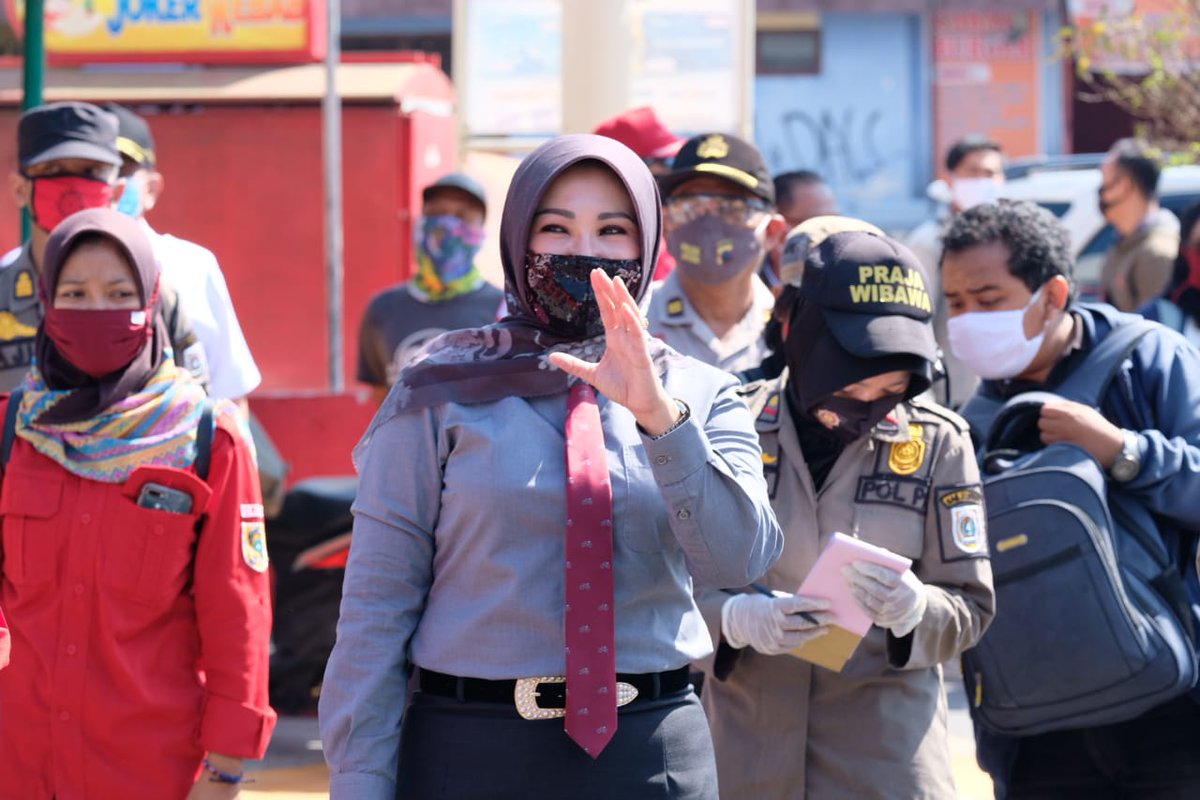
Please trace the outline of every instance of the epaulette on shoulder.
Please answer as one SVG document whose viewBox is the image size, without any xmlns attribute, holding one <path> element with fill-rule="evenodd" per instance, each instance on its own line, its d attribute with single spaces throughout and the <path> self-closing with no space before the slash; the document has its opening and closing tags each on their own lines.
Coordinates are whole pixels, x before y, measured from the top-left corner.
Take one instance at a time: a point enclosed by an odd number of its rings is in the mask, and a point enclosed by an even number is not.
<svg viewBox="0 0 1200 800">
<path fill-rule="evenodd" d="M 915 416 L 927 415 L 950 423 L 961 433 L 968 433 L 969 426 L 965 419 L 953 411 L 923 396 L 919 395 L 908 402 L 915 412 Z"/>
<path fill-rule="evenodd" d="M 750 382 L 740 386 L 737 391 L 747 405 L 755 421 L 755 429 L 760 432 L 777 431 L 783 404 L 783 391 L 784 381 L 782 376 Z"/>
</svg>

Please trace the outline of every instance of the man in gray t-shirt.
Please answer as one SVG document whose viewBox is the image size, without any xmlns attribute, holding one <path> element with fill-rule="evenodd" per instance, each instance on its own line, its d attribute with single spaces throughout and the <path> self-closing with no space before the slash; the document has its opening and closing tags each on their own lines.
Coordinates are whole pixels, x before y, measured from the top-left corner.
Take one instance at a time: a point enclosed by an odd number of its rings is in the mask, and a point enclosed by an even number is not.
<svg viewBox="0 0 1200 800">
<path fill-rule="evenodd" d="M 503 291 L 486 282 L 473 261 L 483 240 L 487 198 L 478 182 L 461 173 L 451 173 L 424 188 L 422 216 L 417 222 L 416 271 L 410 281 L 382 291 L 371 299 L 360 326 L 357 379 L 371 386 L 376 400 L 381 402 L 404 364 L 424 343 L 448 330 L 476 327 L 495 321 L 501 306 Z"/>
</svg>

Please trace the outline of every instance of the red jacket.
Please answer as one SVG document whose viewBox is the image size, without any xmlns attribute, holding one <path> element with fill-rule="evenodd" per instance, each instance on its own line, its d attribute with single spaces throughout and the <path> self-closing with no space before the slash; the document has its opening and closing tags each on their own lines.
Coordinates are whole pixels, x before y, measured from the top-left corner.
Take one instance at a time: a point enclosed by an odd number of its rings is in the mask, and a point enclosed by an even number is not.
<svg viewBox="0 0 1200 800">
<path fill-rule="evenodd" d="M 198 774 L 203 756 L 209 751 L 250 758 L 263 756 L 276 719 L 268 703 L 268 648 L 271 620 L 259 483 L 249 448 L 228 420 L 218 419 L 207 486 L 191 470 L 140 466 L 125 484 L 100 483 L 71 474 L 17 437 L 0 492 L 3 531 L 0 549 L 0 600 L 11 631 L 11 663 L 0 674 L 0 799 L 27 800 L 50 798 L 184 798 Z M 191 514 L 140 508 L 134 500 L 147 480 L 187 491 L 195 499 Z"/>
</svg>

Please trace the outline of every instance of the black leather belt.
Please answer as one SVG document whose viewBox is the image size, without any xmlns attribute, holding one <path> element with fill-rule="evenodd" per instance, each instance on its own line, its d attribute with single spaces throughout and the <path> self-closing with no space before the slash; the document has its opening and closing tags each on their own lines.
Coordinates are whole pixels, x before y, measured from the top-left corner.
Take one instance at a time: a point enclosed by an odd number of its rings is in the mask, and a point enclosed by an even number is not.
<svg viewBox="0 0 1200 800">
<path fill-rule="evenodd" d="M 561 710 L 565 708 L 565 683 L 562 678 L 535 678 L 496 680 L 459 677 L 421 668 L 419 672 L 419 689 L 424 692 L 465 702 L 491 702 L 517 705 L 519 713 L 531 719 L 561 716 Z M 617 674 L 619 695 L 626 695 L 626 690 L 619 685 L 624 684 L 636 690 L 635 697 L 624 702 L 650 701 L 682 691 L 688 687 L 690 681 L 688 667 L 658 673 L 638 674 Z M 530 701 L 522 701 L 525 686 L 536 700 L 532 701 L 532 709 L 555 713 L 529 715 L 521 706 L 530 705 Z"/>
</svg>

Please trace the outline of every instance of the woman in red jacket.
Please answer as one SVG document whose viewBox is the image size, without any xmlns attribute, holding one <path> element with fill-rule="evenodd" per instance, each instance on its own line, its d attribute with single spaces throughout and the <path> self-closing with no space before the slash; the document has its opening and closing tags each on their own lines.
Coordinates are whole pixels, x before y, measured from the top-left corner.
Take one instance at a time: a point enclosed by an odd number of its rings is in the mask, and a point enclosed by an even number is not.
<svg viewBox="0 0 1200 800">
<path fill-rule="evenodd" d="M 250 449 L 227 402 L 216 404 L 210 444 L 199 441 L 197 429 L 206 407 L 204 392 L 164 355 L 165 332 L 157 314 L 159 271 L 148 239 L 134 220 L 109 209 L 93 209 L 70 216 L 52 232 L 39 281 L 46 316 L 36 335 L 36 362 L 21 388 L 11 449 L 0 490 L 0 598 L 11 632 L 11 662 L 0 676 L 0 798 L 228 798 L 237 796 L 242 759 L 262 757 L 276 719 L 266 700 L 270 607 L 260 489 Z"/>
</svg>

